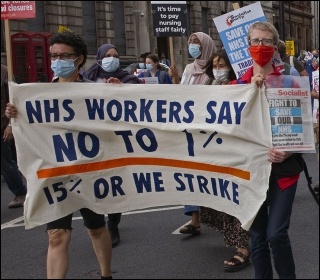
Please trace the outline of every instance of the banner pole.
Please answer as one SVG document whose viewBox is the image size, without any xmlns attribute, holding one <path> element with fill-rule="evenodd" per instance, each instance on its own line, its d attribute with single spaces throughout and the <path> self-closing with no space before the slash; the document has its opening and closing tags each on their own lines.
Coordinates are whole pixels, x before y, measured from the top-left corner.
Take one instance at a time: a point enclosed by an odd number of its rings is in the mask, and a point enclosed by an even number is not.
<svg viewBox="0 0 320 280">
<path fill-rule="evenodd" d="M 9 20 L 4 20 L 5 26 L 5 31 L 6 49 L 6 56 L 8 72 L 8 82 L 12 82 L 13 81 L 12 60 L 11 46 L 10 29 Z"/>
</svg>

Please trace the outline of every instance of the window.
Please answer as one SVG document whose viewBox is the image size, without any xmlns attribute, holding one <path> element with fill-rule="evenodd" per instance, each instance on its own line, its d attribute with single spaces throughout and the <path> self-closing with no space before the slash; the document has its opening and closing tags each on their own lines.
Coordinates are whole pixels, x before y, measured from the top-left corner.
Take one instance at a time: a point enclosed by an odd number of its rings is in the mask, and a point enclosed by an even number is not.
<svg viewBox="0 0 320 280">
<path fill-rule="evenodd" d="M 115 39 L 114 44 L 117 48 L 119 53 L 120 58 L 121 56 L 122 55 L 126 55 L 126 44 L 125 31 L 125 27 L 124 22 L 125 24 L 124 13 L 124 1 L 113 1 L 114 21 Z"/>
<path fill-rule="evenodd" d="M 188 28 L 188 33 L 189 37 L 193 32 L 194 34 L 194 30 L 192 30 L 191 23 L 191 8 L 190 4 L 187 4 L 187 13 L 188 17 L 187 15 L 188 22 L 188 26 L 187 24 Z"/>
<path fill-rule="evenodd" d="M 28 31 L 37 32 L 44 32 L 45 30 L 45 24 L 44 5 L 44 1 L 35 1 L 36 7 L 36 16 L 35 18 L 27 19 Z"/>
<path fill-rule="evenodd" d="M 208 34 L 208 19 L 207 15 L 208 13 L 208 9 L 206 8 L 202 8 L 201 12 L 202 26 L 202 32 L 203 32 L 207 34 Z"/>
<path fill-rule="evenodd" d="M 82 1 L 83 21 L 83 34 L 85 39 L 88 46 L 88 54 L 97 54 L 96 25 L 95 6 L 95 2 L 91 1 Z"/>
</svg>

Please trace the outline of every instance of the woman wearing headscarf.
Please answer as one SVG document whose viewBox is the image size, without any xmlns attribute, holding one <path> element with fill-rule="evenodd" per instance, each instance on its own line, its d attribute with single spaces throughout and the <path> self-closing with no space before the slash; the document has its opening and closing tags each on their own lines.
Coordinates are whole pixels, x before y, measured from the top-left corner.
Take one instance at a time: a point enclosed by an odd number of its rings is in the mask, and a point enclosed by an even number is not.
<svg viewBox="0 0 320 280">
<path fill-rule="evenodd" d="M 88 79 L 95 82 L 103 82 L 120 83 L 124 83 L 139 84 L 140 82 L 138 78 L 134 75 L 127 72 L 121 69 L 120 68 L 119 54 L 117 49 L 114 45 L 108 44 L 104 44 L 99 47 L 96 57 L 96 63 L 91 66 L 88 70 L 83 73 L 83 76 Z"/>
<path fill-rule="evenodd" d="M 186 66 L 182 75 L 180 84 L 191 85 L 200 84 L 204 85 L 208 77 L 202 68 L 206 65 L 208 59 L 212 56 L 215 51 L 216 53 L 216 47 L 214 42 L 210 36 L 202 32 L 197 32 L 190 35 L 188 39 L 188 51 L 190 55 L 194 58 L 194 61 Z M 173 68 L 169 71 L 169 75 L 170 75 L 175 77 L 175 81 L 179 81 L 178 74 L 175 68 Z"/>
<path fill-rule="evenodd" d="M 96 57 L 96 63 L 83 73 L 84 77 L 92 81 L 100 83 L 102 82 L 109 83 L 115 83 L 119 84 L 122 83 L 139 84 L 140 80 L 136 76 L 125 71 L 120 68 L 119 56 L 117 48 L 113 45 L 109 44 L 104 44 L 99 47 Z M 108 214 L 108 227 L 110 234 L 112 242 L 112 248 L 116 247 L 120 241 L 120 237 L 118 228 L 121 218 L 121 213 Z"/>
<path fill-rule="evenodd" d="M 190 55 L 194 58 L 194 61 L 186 66 L 182 75 L 180 84 L 187 85 L 205 85 L 208 78 L 207 74 L 205 72 L 204 68 L 207 62 L 212 56 L 216 51 L 216 47 L 214 42 L 210 36 L 202 32 L 197 32 L 190 35 L 188 39 L 188 51 Z M 191 217 L 191 222 L 181 228 L 180 228 L 179 232 L 185 234 L 197 235 L 201 234 L 200 225 L 199 206 L 191 205 L 186 205 L 184 208 L 184 214 Z M 169 75 L 175 77 L 174 81 L 179 81 L 178 73 L 175 68 L 170 68 Z"/>
</svg>

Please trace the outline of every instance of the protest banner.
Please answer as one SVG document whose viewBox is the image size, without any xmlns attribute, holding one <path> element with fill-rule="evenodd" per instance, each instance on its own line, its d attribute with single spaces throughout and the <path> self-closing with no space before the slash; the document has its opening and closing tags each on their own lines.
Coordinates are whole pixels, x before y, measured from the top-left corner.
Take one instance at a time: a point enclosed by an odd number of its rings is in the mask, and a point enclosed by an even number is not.
<svg viewBox="0 0 320 280">
<path fill-rule="evenodd" d="M 11 45 L 10 30 L 10 25 L 9 20 L 15 19 L 19 19 L 36 18 L 36 10 L 35 1 L 1 1 L 1 20 L 4 20 L 5 41 L 6 43 L 6 53 L 8 73 L 8 81 L 13 81 L 13 74 Z"/>
<path fill-rule="evenodd" d="M 222 15 L 213 19 L 224 47 L 228 55 L 231 64 L 236 74 L 237 78 L 240 78 L 252 64 L 253 62 L 248 50 L 248 43 L 247 38 L 248 30 L 252 24 L 259 21 L 262 22 L 266 22 L 267 21 L 262 9 L 260 2 L 255 3 Z"/>
<path fill-rule="evenodd" d="M 153 21 L 154 36 L 161 37 L 188 36 L 187 13 L 187 8 L 186 1 L 151 1 Z"/>
<path fill-rule="evenodd" d="M 281 58 L 280 53 L 277 51 L 275 51 L 272 59 L 273 60 L 273 64 L 277 71 L 279 71 L 281 73 L 285 71 L 285 68 L 284 63 Z"/>
<path fill-rule="evenodd" d="M 1 20 L 18 19 L 35 18 L 36 16 L 36 12 L 35 1 L 1 1 Z"/>
<path fill-rule="evenodd" d="M 159 84 L 159 80 L 158 77 L 142 77 L 144 78 L 139 78 L 141 84 Z"/>
<path fill-rule="evenodd" d="M 309 78 L 304 76 L 278 75 L 280 76 L 270 75 L 266 77 L 266 94 L 270 107 L 271 127 L 272 131 L 273 145 L 276 149 L 290 152 L 311 153 L 315 153 L 315 146 L 313 130 L 313 126 L 311 106 L 311 97 L 309 83 Z"/>
<path fill-rule="evenodd" d="M 319 69 L 318 69 L 312 72 L 312 85 L 313 89 L 317 91 L 318 93 L 319 91 Z"/>
<path fill-rule="evenodd" d="M 315 91 L 319 93 L 319 67 L 318 69 L 312 72 L 312 86 Z M 314 98 L 313 100 L 314 104 L 313 109 L 313 122 L 316 123 L 318 122 L 319 106 L 319 98 Z"/>
<path fill-rule="evenodd" d="M 171 65 L 174 68 L 175 62 L 173 48 L 173 37 L 182 36 L 188 36 L 188 17 L 186 1 L 151 1 L 152 12 L 154 33 L 154 37 L 169 37 L 169 49 Z M 177 78 L 173 78 L 174 80 Z"/>
<path fill-rule="evenodd" d="M 294 41 L 292 40 L 287 40 L 285 41 L 286 49 L 286 54 L 291 55 L 289 56 L 294 56 L 295 54 L 295 50 Z"/>
<path fill-rule="evenodd" d="M 142 85 L 86 83 L 18 84 L 10 83 L 11 101 L 18 109 L 18 117 L 11 119 L 16 142 L 19 168 L 28 180 L 28 191 L 24 211 L 26 229 L 52 221 L 85 207 L 102 214 L 134 210 L 157 206 L 180 205 L 201 205 L 225 212 L 236 217 L 241 221 L 243 228 L 248 229 L 266 196 L 271 166 L 267 159 L 268 150 L 272 146 L 271 127 L 268 104 L 265 93 L 258 90 L 255 84 L 231 86 L 217 86 L 199 85 L 194 95 L 195 86 L 175 85 Z"/>
</svg>

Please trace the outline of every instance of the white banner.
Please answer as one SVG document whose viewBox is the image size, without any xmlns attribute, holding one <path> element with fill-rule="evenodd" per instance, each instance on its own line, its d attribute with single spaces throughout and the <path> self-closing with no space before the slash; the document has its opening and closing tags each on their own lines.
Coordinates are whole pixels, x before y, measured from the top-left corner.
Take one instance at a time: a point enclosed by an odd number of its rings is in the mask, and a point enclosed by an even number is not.
<svg viewBox="0 0 320 280">
<path fill-rule="evenodd" d="M 271 127 L 268 103 L 263 90 L 258 90 L 255 85 L 232 85 L 222 86 L 150 85 L 75 83 L 60 83 L 14 84 L 10 83 L 11 102 L 18 107 L 18 115 L 12 122 L 17 149 L 19 167 L 28 180 L 28 192 L 25 204 L 25 225 L 27 229 L 55 220 L 84 207 L 103 214 L 161 206 L 189 204 L 210 207 L 237 217 L 248 230 L 258 210 L 265 199 L 271 167 L 266 154 L 272 145 Z"/>
</svg>

